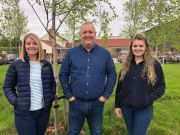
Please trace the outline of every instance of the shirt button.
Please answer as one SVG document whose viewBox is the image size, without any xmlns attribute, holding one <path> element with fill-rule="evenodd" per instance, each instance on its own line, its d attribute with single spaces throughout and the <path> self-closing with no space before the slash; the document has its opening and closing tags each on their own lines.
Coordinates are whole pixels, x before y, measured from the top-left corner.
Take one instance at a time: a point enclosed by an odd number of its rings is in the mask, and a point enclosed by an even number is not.
<svg viewBox="0 0 180 135">
<path fill-rule="evenodd" d="M 88 86 L 88 83 L 85 84 Z"/>
<path fill-rule="evenodd" d="M 85 93 L 88 94 L 87 90 Z"/>
<path fill-rule="evenodd" d="M 135 79 L 137 77 L 134 76 L 133 78 Z"/>
</svg>

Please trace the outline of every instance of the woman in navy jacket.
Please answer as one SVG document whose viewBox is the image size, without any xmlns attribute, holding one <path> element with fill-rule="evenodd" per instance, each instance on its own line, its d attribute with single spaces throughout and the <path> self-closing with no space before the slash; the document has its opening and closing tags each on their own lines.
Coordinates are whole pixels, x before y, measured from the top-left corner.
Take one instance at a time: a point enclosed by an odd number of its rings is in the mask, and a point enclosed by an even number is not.
<svg viewBox="0 0 180 135">
<path fill-rule="evenodd" d="M 130 47 L 130 50 L 120 72 L 119 78 L 116 90 L 115 103 L 115 114 L 118 118 L 123 114 L 124 119 L 128 130 L 128 135 L 146 135 L 147 130 L 153 115 L 153 109 L 152 105 L 155 100 L 159 98 L 164 94 L 165 90 L 165 81 L 163 71 L 159 63 L 153 56 L 151 52 L 149 44 L 146 37 L 143 33 L 138 33 L 132 40 Z"/>
<path fill-rule="evenodd" d="M 52 102 L 54 99 L 56 91 L 56 84 L 54 78 L 52 67 L 50 63 L 47 60 L 43 59 L 43 53 L 41 44 L 40 40 L 37 35 L 32 33 L 28 33 L 24 38 L 21 51 L 20 58 L 11 63 L 7 72 L 3 88 L 5 95 L 10 103 L 14 106 L 15 120 L 15 125 L 17 129 L 19 135 L 28 135 L 26 134 L 35 135 L 44 135 L 48 124 Z"/>
</svg>

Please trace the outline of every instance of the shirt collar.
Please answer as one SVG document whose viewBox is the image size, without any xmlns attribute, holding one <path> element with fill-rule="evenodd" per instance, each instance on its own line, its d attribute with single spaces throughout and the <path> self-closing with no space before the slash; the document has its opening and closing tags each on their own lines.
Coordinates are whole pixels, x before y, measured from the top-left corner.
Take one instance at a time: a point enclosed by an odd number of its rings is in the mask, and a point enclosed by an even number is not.
<svg viewBox="0 0 180 135">
<path fill-rule="evenodd" d="M 144 64 L 144 60 L 140 62 L 137 64 L 136 63 L 134 58 L 132 61 L 133 64 L 138 65 Z"/>
<path fill-rule="evenodd" d="M 94 51 L 97 47 L 97 45 L 95 43 L 92 48 L 89 52 L 90 52 Z M 80 46 L 83 50 L 87 52 L 87 50 L 85 49 L 83 44 L 80 44 Z"/>
</svg>

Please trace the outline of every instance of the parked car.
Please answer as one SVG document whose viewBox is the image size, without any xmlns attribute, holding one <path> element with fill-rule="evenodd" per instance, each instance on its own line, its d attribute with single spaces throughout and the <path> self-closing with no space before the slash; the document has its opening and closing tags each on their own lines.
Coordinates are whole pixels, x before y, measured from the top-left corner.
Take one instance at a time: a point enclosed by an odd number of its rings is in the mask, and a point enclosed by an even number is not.
<svg viewBox="0 0 180 135">
<path fill-rule="evenodd" d="M 164 63 L 179 63 L 180 61 L 180 56 L 159 56 L 158 58 L 162 64 L 163 62 L 164 59 Z"/>
<path fill-rule="evenodd" d="M 7 60 L 8 58 L 8 63 L 10 63 L 19 57 L 18 56 L 17 54 L 6 54 Z"/>
<path fill-rule="evenodd" d="M 61 63 L 63 62 L 66 55 L 66 53 L 64 54 L 59 58 L 57 59 L 57 63 L 59 64 L 63 64 Z"/>
<path fill-rule="evenodd" d="M 62 63 L 64 59 L 64 57 L 62 58 L 57 60 L 58 65 L 59 64 L 63 64 Z"/>
<path fill-rule="evenodd" d="M 176 56 L 175 55 L 175 59 L 176 63 L 180 63 L 180 55 Z"/>
<path fill-rule="evenodd" d="M 62 63 L 64 59 L 57 59 L 57 64 L 62 64 Z M 52 63 L 50 64 L 53 64 L 53 60 L 48 62 Z"/>
<path fill-rule="evenodd" d="M 120 55 L 117 57 L 117 61 L 120 63 L 123 63 L 126 57 L 125 53 L 124 55 Z"/>
<path fill-rule="evenodd" d="M 8 58 L 7 60 L 6 54 L 0 54 L 0 65 L 7 64 L 8 62 Z"/>
<path fill-rule="evenodd" d="M 158 58 L 161 63 L 163 63 L 164 60 L 164 63 L 167 63 L 167 57 L 165 56 L 159 56 Z"/>
</svg>

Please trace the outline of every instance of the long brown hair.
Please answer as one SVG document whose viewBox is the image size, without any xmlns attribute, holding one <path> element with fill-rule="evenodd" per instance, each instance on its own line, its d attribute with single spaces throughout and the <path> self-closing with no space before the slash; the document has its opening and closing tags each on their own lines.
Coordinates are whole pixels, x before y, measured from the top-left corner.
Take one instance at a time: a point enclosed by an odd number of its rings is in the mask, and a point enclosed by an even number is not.
<svg viewBox="0 0 180 135">
<path fill-rule="evenodd" d="M 24 60 L 24 56 L 26 55 L 25 45 L 26 39 L 30 37 L 31 38 L 34 40 L 35 40 L 36 44 L 37 42 L 38 48 L 38 61 L 42 60 L 44 58 L 43 55 L 42 47 L 41 42 L 39 38 L 36 34 L 32 33 L 28 33 L 30 34 L 26 34 L 23 40 L 22 46 L 21 49 L 20 56 L 19 56 L 22 61 L 26 61 Z"/>
<path fill-rule="evenodd" d="M 124 78 L 126 75 L 129 69 L 131 64 L 135 57 L 132 51 L 132 47 L 133 41 L 138 39 L 139 40 L 143 40 L 145 43 L 146 49 L 143 57 L 144 61 L 144 66 L 142 75 L 146 74 L 147 75 L 148 83 L 152 85 L 153 86 L 155 85 L 156 81 L 156 76 L 154 67 L 155 59 L 152 54 L 152 52 L 148 41 L 147 38 L 144 33 L 139 33 L 135 35 L 132 40 L 130 45 L 130 49 L 128 54 L 122 66 L 120 78 L 120 80 L 124 80 Z"/>
</svg>

